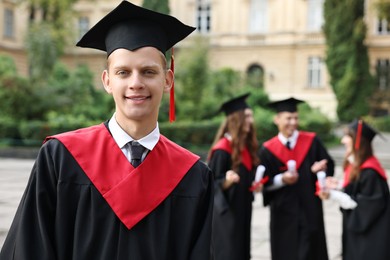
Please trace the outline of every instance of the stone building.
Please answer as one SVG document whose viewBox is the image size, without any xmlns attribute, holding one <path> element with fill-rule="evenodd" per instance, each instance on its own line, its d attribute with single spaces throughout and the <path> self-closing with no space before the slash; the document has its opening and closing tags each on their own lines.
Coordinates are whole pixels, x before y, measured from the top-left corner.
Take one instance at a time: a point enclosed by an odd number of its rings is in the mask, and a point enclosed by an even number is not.
<svg viewBox="0 0 390 260">
<path fill-rule="evenodd" d="M 291 96 L 306 100 L 312 107 L 317 107 L 332 119 L 336 119 L 336 99 L 329 82 L 329 78 L 325 63 L 325 41 L 321 28 L 323 21 L 323 0 L 170 0 L 171 14 L 188 24 L 197 27 L 197 31 L 178 45 L 178 49 L 185 48 L 196 34 L 204 35 L 210 43 L 209 59 L 211 68 L 216 69 L 227 67 L 259 78 L 259 82 L 263 82 L 263 86 L 272 99 L 279 99 Z M 372 106 L 375 114 L 390 114 L 390 23 L 384 20 L 379 20 L 373 7 L 373 0 L 367 0 L 365 20 L 368 27 L 366 42 L 369 50 L 370 68 L 373 74 L 377 76 L 376 92 Z M 28 75 L 28 67 L 24 46 L 24 37 L 28 22 L 28 13 L 25 5 L 16 0 L 1 0 L 0 5 L 0 53 L 5 53 L 13 57 L 21 74 Z M 75 15 L 74 20 L 75 42 L 105 14 L 117 5 L 118 1 L 106 0 L 80 0 L 74 6 Z M 88 63 L 91 69 L 98 75 L 105 65 L 105 54 L 98 51 L 68 46 L 62 60 L 71 67 L 79 63 Z M 96 76 L 96 85 L 101 85 L 99 76 Z M 130 2 L 140 5 L 142 0 Z"/>
</svg>

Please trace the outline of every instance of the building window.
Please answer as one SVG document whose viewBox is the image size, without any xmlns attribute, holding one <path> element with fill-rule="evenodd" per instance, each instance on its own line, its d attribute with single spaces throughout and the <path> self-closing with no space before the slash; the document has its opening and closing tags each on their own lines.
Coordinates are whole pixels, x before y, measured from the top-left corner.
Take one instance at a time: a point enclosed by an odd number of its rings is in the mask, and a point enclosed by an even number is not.
<svg viewBox="0 0 390 260">
<path fill-rule="evenodd" d="M 79 36 L 78 34 L 79 39 L 81 39 L 89 29 L 89 18 L 87 17 L 80 17 L 78 20 L 78 24 Z"/>
<path fill-rule="evenodd" d="M 14 14 L 13 10 L 9 9 L 5 9 L 4 12 L 4 23 L 3 32 L 4 37 L 11 38 L 15 37 L 14 36 Z"/>
<path fill-rule="evenodd" d="M 377 34 L 383 35 L 390 34 L 390 23 L 385 19 L 381 19 L 383 20 L 377 20 Z"/>
<path fill-rule="evenodd" d="M 309 0 L 307 1 L 308 5 L 307 11 L 308 9 L 307 18 L 307 27 L 308 31 L 314 31 L 316 32 L 321 31 L 322 26 L 324 22 L 323 11 L 324 0 Z"/>
<path fill-rule="evenodd" d="M 267 0 L 251 0 L 250 4 L 249 27 L 249 31 L 252 33 L 265 33 L 267 28 Z"/>
<path fill-rule="evenodd" d="M 205 34 L 210 32 L 211 26 L 211 5 L 209 0 L 197 0 L 197 29 L 199 33 Z"/>
<path fill-rule="evenodd" d="M 263 67 L 257 64 L 251 64 L 247 70 L 247 84 L 253 87 L 262 88 L 264 88 L 264 71 Z"/>
<path fill-rule="evenodd" d="M 377 61 L 377 65 L 376 69 L 377 73 L 378 87 L 380 90 L 390 90 L 390 59 L 378 59 Z"/>
<path fill-rule="evenodd" d="M 321 58 L 319 57 L 309 57 L 308 64 L 308 87 L 311 88 L 318 88 L 322 86 L 321 82 L 322 78 L 321 77 L 321 73 L 323 66 L 323 62 Z"/>
</svg>

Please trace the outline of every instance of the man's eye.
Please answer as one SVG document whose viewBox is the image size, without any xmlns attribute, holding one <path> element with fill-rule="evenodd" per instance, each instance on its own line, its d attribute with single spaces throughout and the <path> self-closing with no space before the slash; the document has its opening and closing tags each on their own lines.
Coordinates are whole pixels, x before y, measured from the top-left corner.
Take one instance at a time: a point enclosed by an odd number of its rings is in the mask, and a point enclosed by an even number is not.
<svg viewBox="0 0 390 260">
<path fill-rule="evenodd" d="M 148 75 L 152 75 L 157 73 L 153 70 L 145 70 L 145 72 L 144 73 Z"/>
<path fill-rule="evenodd" d="M 117 75 L 123 76 L 128 75 L 128 72 L 126 71 L 119 71 L 118 70 Z"/>
</svg>

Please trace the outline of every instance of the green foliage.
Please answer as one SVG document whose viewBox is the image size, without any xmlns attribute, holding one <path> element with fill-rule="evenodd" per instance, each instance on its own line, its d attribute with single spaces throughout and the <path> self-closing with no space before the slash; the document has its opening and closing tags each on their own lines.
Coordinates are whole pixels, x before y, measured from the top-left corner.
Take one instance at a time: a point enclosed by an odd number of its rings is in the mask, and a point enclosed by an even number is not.
<svg viewBox="0 0 390 260">
<path fill-rule="evenodd" d="M 368 100 L 372 93 L 374 83 L 369 71 L 368 51 L 364 43 L 366 32 L 366 26 L 363 19 L 364 15 L 364 0 L 353 1 L 347 0 L 325 0 L 324 13 L 325 18 L 324 31 L 327 43 L 326 60 L 327 67 L 331 77 L 330 82 L 336 95 L 338 103 L 337 112 L 338 116 L 341 121 L 349 121 L 356 117 L 365 115 L 369 113 Z"/>
<path fill-rule="evenodd" d="M 331 131 L 333 126 L 332 122 L 323 114 L 317 109 L 311 108 L 308 104 L 304 103 L 304 104 L 299 105 L 298 109 L 299 115 L 299 126 L 301 130 L 310 131 L 314 132 L 320 137 L 322 141 L 327 141 L 333 138 Z"/>
<path fill-rule="evenodd" d="M 0 84 L 5 85 L 0 87 L 0 101 L 5 101 L 0 104 L 0 139 L 8 138 L 21 139 L 20 143 L 40 145 L 43 139 L 47 136 L 88 126 L 99 123 L 109 118 L 113 112 L 114 104 L 111 96 L 93 86 L 93 76 L 87 67 L 83 66 L 70 70 L 61 63 L 55 62 L 51 72 L 41 81 L 37 81 L 30 84 L 27 80 L 16 76 L 0 77 Z M 168 123 L 168 94 L 164 97 L 159 116 L 160 128 L 162 134 L 185 147 L 203 156 L 207 154 L 224 115 L 218 111 L 222 103 L 231 98 L 247 92 L 252 93 L 247 101 L 254 111 L 256 127 L 260 143 L 272 137 L 277 133 L 277 129 L 273 122 L 274 113 L 266 107 L 269 99 L 264 89 L 247 84 L 240 73 L 230 68 L 225 68 L 214 71 L 208 67 L 207 50 L 207 43 L 197 43 L 193 49 L 184 53 L 178 52 L 176 63 L 176 97 L 178 117 L 174 124 Z M 328 130 L 328 122 L 316 111 L 311 111 L 309 107 L 302 117 L 302 126 L 323 134 Z"/>
<path fill-rule="evenodd" d="M 21 138 L 20 137 L 19 129 L 18 127 L 18 123 L 21 121 L 16 120 L 10 116 L 8 115 L 6 115 L 0 114 L 0 138 L 17 139 Z"/>
<path fill-rule="evenodd" d="M 60 54 L 60 51 L 54 38 L 52 32 L 52 28 L 50 24 L 41 23 L 39 24 L 30 26 L 26 39 L 26 47 L 28 55 L 28 59 L 30 66 L 30 70 L 31 80 L 39 82 L 44 81 L 51 72 Z"/>
<path fill-rule="evenodd" d="M 109 96 L 102 90 L 97 90 L 93 84 L 93 73 L 84 65 L 79 65 L 73 72 L 69 72 L 67 68 L 62 63 L 57 63 L 45 87 L 46 100 L 49 104 L 46 105 L 49 111 L 56 111 L 57 113 L 66 114 L 83 115 L 91 119 L 95 119 L 100 118 L 108 112 L 106 102 L 104 96 Z"/>
<path fill-rule="evenodd" d="M 245 86 L 244 88 L 244 92 L 248 92 L 252 94 L 247 98 L 247 104 L 253 108 L 260 107 L 264 109 L 267 109 L 267 105 L 270 101 L 269 97 L 263 88 L 257 88 L 250 86 Z"/>
<path fill-rule="evenodd" d="M 207 96 L 206 90 L 209 86 L 209 72 L 207 52 L 207 44 L 199 37 L 198 42 L 194 47 L 184 53 L 180 52 L 177 53 L 175 63 L 175 89 L 177 118 L 184 120 L 189 119 L 198 120 L 204 118 L 207 111 L 201 110 Z"/>
<path fill-rule="evenodd" d="M 169 1 L 167 0 L 144 0 L 142 5 L 144 8 L 159 12 L 161 13 L 168 14 L 170 13 L 169 5 Z"/>
<path fill-rule="evenodd" d="M 374 117 L 376 118 L 369 116 L 363 118 L 366 122 L 372 126 L 377 130 L 381 132 L 390 132 L 390 116 Z"/>
<path fill-rule="evenodd" d="M 111 96 L 106 94 L 102 89 L 98 90 L 93 85 L 93 76 L 90 70 L 85 66 L 81 65 L 72 71 L 68 70 L 62 63 L 56 63 L 51 74 L 46 77 L 44 81 L 29 83 L 27 80 L 16 75 L 11 75 L 7 74 L 0 77 L 0 138 L 28 139 L 37 140 L 42 140 L 45 136 L 82 127 L 84 127 L 101 122 L 109 118 L 112 114 L 114 106 Z"/>
<path fill-rule="evenodd" d="M 7 74 L 0 78 L 0 115 L 11 117 L 15 119 L 15 120 L 28 119 L 31 117 L 31 108 L 36 100 L 34 100 L 34 94 L 27 80 L 16 75 L 11 75 Z"/>
<path fill-rule="evenodd" d="M 7 76 L 16 76 L 17 74 L 17 69 L 15 63 L 11 57 L 3 55 L 0 55 L 0 78 Z"/>
<path fill-rule="evenodd" d="M 276 126 L 273 122 L 273 121 L 275 114 L 273 111 L 259 107 L 254 107 L 254 116 L 255 126 L 257 133 L 257 137 L 259 141 L 260 144 L 274 136 L 278 133 L 278 130 Z"/>
<path fill-rule="evenodd" d="M 176 142 L 185 147 L 190 147 L 194 144 L 208 148 L 212 142 L 214 138 L 214 133 L 216 133 L 219 127 L 221 120 L 204 120 L 195 123 L 187 121 L 179 122 L 175 122 L 174 124 L 166 123 L 161 123 L 159 126 L 161 130 L 161 133 L 168 137 L 170 139 Z"/>
<path fill-rule="evenodd" d="M 376 0 L 374 3 L 374 7 L 375 7 L 378 13 L 380 19 L 385 19 L 388 21 L 390 21 L 390 0 Z"/>
<path fill-rule="evenodd" d="M 49 75 L 57 60 L 63 53 L 65 46 L 69 44 L 69 39 L 73 40 L 74 20 L 72 4 L 78 0 L 28 0 L 27 4 L 29 8 L 29 28 L 25 40 L 26 49 L 27 49 L 31 80 L 41 82 Z"/>
</svg>

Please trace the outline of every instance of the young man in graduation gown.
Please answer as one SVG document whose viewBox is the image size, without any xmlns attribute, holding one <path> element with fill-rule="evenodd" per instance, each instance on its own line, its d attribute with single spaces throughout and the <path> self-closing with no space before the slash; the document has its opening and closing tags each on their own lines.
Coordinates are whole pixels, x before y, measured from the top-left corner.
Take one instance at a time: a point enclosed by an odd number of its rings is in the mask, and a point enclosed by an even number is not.
<svg viewBox="0 0 390 260">
<path fill-rule="evenodd" d="M 205 164 L 199 161 L 199 157 L 180 147 L 160 134 L 157 121 L 159 106 L 164 92 L 169 92 L 173 82 L 173 72 L 166 68 L 165 52 L 193 31 L 193 27 L 186 26 L 173 17 L 153 12 L 124 1 L 101 20 L 78 42 L 78 46 L 99 49 L 107 52 L 107 68 L 102 74 L 102 80 L 106 91 L 114 97 L 116 112 L 108 122 L 88 128 L 49 137 L 41 148 L 14 220 L 1 252 L 0 259 L 30 260 L 111 259 L 157 260 L 210 259 L 210 248 L 213 193 L 213 181 L 211 172 Z"/>
<path fill-rule="evenodd" d="M 265 176 L 269 176 L 269 180 L 264 187 L 263 192 L 264 206 L 270 205 L 270 222 L 271 254 L 273 260 L 313 260 L 328 259 L 324 226 L 322 203 L 316 194 L 316 172 L 325 171 L 327 175 L 334 175 L 334 162 L 315 133 L 298 130 L 298 117 L 297 105 L 303 101 L 293 98 L 283 100 L 277 101 L 269 104 L 277 113 L 274 119 L 279 131 L 278 135 L 265 142 L 259 152 L 261 164 L 266 167 Z M 292 159 L 295 163 L 295 167 L 288 168 L 288 163 Z"/>
</svg>

